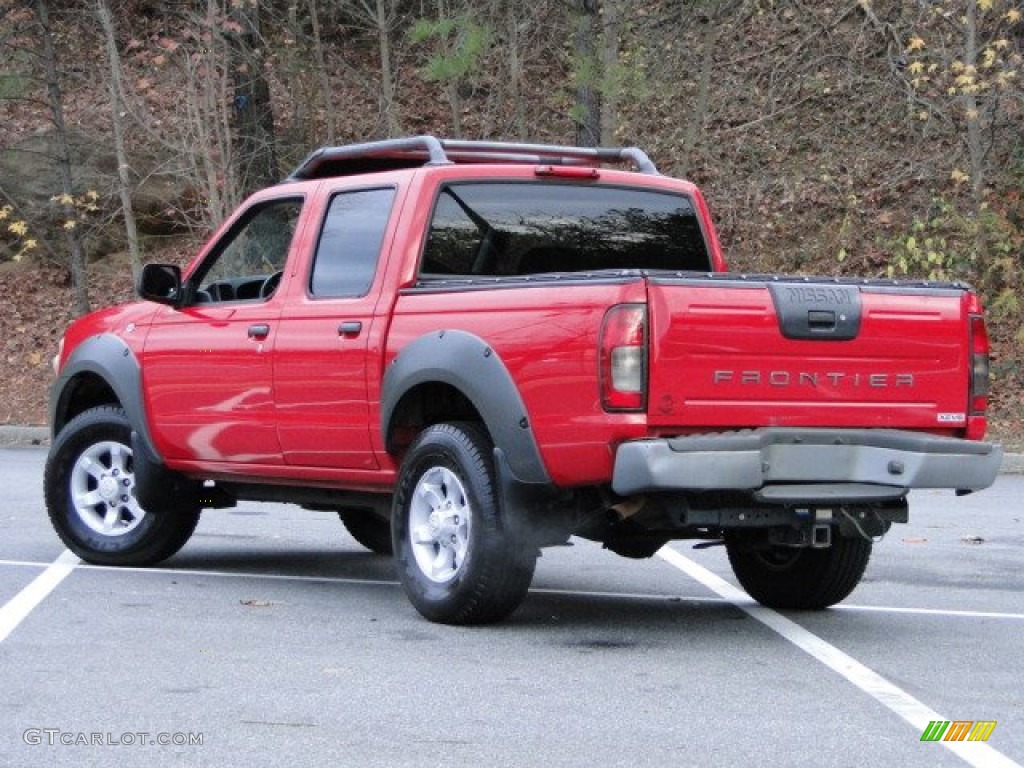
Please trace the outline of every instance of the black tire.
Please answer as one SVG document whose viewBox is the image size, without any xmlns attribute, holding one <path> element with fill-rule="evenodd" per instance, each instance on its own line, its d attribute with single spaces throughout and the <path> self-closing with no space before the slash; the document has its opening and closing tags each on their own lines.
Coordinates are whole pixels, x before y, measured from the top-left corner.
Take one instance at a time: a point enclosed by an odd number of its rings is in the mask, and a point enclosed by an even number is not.
<svg viewBox="0 0 1024 768">
<path fill-rule="evenodd" d="M 135 499 L 134 468 L 130 437 L 131 428 L 122 408 L 110 406 L 99 406 L 83 412 L 69 422 L 56 437 L 47 458 L 44 475 L 45 500 L 52 525 L 66 546 L 86 562 L 105 565 L 141 566 L 154 564 L 173 555 L 188 541 L 198 522 L 201 509 L 192 507 L 157 514 L 143 510 Z"/>
<path fill-rule="evenodd" d="M 786 609 L 820 610 L 842 601 L 853 591 L 862 578 L 872 551 L 872 543 L 865 539 L 834 536 L 830 547 L 820 549 L 806 548 L 775 547 L 768 549 L 751 549 L 741 537 L 726 537 L 726 549 L 734 574 L 748 594 L 762 604 L 771 608 Z"/>
<path fill-rule="evenodd" d="M 362 546 L 376 554 L 389 556 L 393 554 L 391 527 L 390 521 L 379 517 L 369 510 L 357 509 L 342 509 L 337 511 L 341 520 L 350 535 Z"/>
<path fill-rule="evenodd" d="M 492 458 L 492 445 L 486 433 L 476 424 L 459 422 L 434 425 L 423 431 L 410 446 L 401 465 L 392 511 L 393 544 L 399 576 L 412 605 L 429 621 L 460 625 L 491 623 L 507 617 L 518 607 L 526 595 L 534 573 L 538 551 L 506 510 L 500 510 Z"/>
</svg>

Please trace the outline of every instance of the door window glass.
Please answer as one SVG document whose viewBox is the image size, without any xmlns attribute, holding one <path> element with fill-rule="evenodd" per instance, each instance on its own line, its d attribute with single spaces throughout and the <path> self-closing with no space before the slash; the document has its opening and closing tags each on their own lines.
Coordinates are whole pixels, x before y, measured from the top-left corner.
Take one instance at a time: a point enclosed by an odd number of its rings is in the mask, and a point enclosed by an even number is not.
<svg viewBox="0 0 1024 768">
<path fill-rule="evenodd" d="M 202 267 L 196 299 L 198 303 L 268 299 L 274 292 L 282 275 L 302 207 L 302 199 L 279 200 L 256 206 L 243 217 Z"/>
<path fill-rule="evenodd" d="M 341 192 L 332 198 L 318 242 L 310 283 L 310 293 L 316 297 L 356 297 L 365 295 L 374 277 L 395 194 L 394 188 Z"/>
</svg>

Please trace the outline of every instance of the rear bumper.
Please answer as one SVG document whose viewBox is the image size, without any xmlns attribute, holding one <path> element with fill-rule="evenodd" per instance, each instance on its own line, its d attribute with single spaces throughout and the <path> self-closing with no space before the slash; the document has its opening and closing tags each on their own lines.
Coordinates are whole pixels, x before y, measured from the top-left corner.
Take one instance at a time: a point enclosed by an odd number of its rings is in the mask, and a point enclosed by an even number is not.
<svg viewBox="0 0 1024 768">
<path fill-rule="evenodd" d="M 985 489 L 995 481 L 1004 454 L 1000 445 L 898 430 L 765 428 L 738 432 L 633 441 L 620 445 L 616 454 L 612 486 L 618 495 L 675 491 L 746 490 L 763 502 L 855 501 L 897 498 L 916 488 L 947 488 L 965 491 Z"/>
</svg>

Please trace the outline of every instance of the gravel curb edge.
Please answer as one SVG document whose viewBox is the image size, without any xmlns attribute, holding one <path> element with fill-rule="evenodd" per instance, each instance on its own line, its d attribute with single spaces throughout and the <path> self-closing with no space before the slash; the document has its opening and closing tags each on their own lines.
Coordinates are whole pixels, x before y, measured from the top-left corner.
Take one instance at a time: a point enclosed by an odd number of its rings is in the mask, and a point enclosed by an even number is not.
<svg viewBox="0 0 1024 768">
<path fill-rule="evenodd" d="M 48 427 L 35 426 L 0 425 L 0 447 L 19 447 L 47 445 L 50 437 Z M 1024 454 L 1018 453 L 1006 453 L 1000 470 L 1002 474 L 1024 474 Z"/>
</svg>

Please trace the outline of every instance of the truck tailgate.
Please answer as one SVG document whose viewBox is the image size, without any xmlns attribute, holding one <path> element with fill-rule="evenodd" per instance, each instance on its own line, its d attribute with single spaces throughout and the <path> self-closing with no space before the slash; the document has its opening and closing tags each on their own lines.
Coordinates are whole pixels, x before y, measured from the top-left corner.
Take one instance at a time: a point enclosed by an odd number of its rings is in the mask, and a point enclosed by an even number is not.
<svg viewBox="0 0 1024 768">
<path fill-rule="evenodd" d="M 717 276 L 713 277 L 651 277 L 648 288 L 650 341 L 648 421 L 654 427 L 732 428 L 769 426 L 880 427 L 943 431 L 963 429 L 967 423 L 970 364 L 966 288 L 947 284 L 937 287 L 882 281 L 818 281 Z"/>
</svg>

